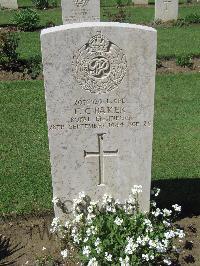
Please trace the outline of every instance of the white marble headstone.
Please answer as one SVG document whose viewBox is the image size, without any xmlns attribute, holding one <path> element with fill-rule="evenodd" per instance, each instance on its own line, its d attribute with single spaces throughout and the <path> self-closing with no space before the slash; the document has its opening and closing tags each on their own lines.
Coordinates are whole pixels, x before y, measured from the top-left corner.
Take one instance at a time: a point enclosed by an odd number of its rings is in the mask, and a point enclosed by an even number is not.
<svg viewBox="0 0 200 266">
<path fill-rule="evenodd" d="M 0 0 L 0 7 L 4 8 L 13 9 L 18 9 L 18 5 L 17 0 Z"/>
<path fill-rule="evenodd" d="M 62 14 L 62 18 L 63 24 L 84 22 L 99 21 L 100 21 L 100 0 L 61 0 Z"/>
<path fill-rule="evenodd" d="M 134 4 L 135 5 L 148 5 L 148 0 L 132 0 L 132 1 Z"/>
<path fill-rule="evenodd" d="M 153 28 L 131 24 L 109 23 L 92 23 L 70 24 L 49 29 L 43 30 L 41 36 L 45 86 L 47 116 L 48 120 L 48 131 L 52 172 L 54 196 L 61 198 L 70 210 L 72 201 L 80 191 L 84 191 L 96 200 L 103 194 L 108 193 L 121 200 L 127 198 L 133 185 L 143 185 L 142 210 L 148 210 L 150 193 L 152 148 L 154 99 L 156 60 L 156 32 Z"/>
<path fill-rule="evenodd" d="M 178 0 L 155 0 L 155 20 L 160 20 L 164 22 L 172 20 L 177 20 L 178 16 Z"/>
</svg>

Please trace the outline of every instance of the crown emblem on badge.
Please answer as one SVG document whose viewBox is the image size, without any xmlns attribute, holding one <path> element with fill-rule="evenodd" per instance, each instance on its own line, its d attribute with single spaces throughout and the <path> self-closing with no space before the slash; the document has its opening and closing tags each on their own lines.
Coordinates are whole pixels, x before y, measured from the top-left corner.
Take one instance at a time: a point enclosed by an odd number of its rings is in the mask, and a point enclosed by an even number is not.
<svg viewBox="0 0 200 266">
<path fill-rule="evenodd" d="M 106 52 L 108 49 L 109 44 L 109 40 L 103 36 L 102 36 L 101 32 L 97 32 L 97 35 L 96 35 L 89 40 L 89 47 L 93 52 L 97 51 L 97 48 L 99 52 Z"/>
<path fill-rule="evenodd" d="M 127 62 L 126 57 L 122 49 L 112 42 L 99 31 L 94 36 L 90 38 L 88 42 L 84 45 L 74 54 L 73 69 L 74 76 L 77 81 L 81 86 L 84 89 L 93 93 L 106 93 L 115 89 L 119 87 L 118 86 L 122 81 L 127 71 Z"/>
</svg>

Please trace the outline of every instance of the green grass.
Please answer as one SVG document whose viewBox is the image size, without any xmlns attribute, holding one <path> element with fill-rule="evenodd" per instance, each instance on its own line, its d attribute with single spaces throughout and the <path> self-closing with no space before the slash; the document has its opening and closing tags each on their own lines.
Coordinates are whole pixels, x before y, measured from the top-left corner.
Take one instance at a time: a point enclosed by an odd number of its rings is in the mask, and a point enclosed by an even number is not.
<svg viewBox="0 0 200 266">
<path fill-rule="evenodd" d="M 45 105 L 43 85 L 43 81 L 0 82 L 0 121 L 1 125 L 0 136 L 3 140 L 0 144 L 0 213 L 9 213 L 13 212 L 22 213 L 29 213 L 35 211 L 45 211 L 51 209 L 51 181 L 46 122 Z M 199 74 L 190 74 L 182 75 L 165 75 L 157 76 L 155 106 L 154 144 L 153 149 L 153 179 L 163 181 L 167 179 L 174 180 L 178 179 L 183 180 L 196 178 L 200 178 L 200 155 L 199 151 L 200 147 L 199 138 L 200 93 L 199 86 L 200 78 Z"/>
<path fill-rule="evenodd" d="M 154 138 L 153 163 L 153 176 L 155 179 L 166 178 L 187 178 L 200 177 L 200 152 L 199 154 L 200 144 L 199 140 L 200 130 L 199 126 L 200 120 L 200 89 L 199 91 L 200 78 L 199 74 L 181 74 L 175 75 L 157 76 L 157 81 L 155 103 L 155 115 Z"/>
<path fill-rule="evenodd" d="M 154 19 L 154 14 L 155 10 L 154 6 L 151 6 L 147 8 L 141 7 L 134 7 L 128 6 L 123 8 L 126 14 L 126 22 L 129 23 L 146 24 L 152 22 Z M 179 18 L 184 18 L 188 15 L 194 13 L 200 14 L 200 5 L 196 5 L 192 6 L 179 6 Z M 108 14 L 116 14 L 118 10 L 116 7 L 102 7 L 101 10 L 101 16 L 103 21 L 107 21 L 112 19 L 110 15 Z"/>
<path fill-rule="evenodd" d="M 124 8 L 126 12 L 126 22 L 144 24 L 152 22 L 154 19 L 154 6 L 149 6 L 148 8 L 129 6 L 127 6 Z M 36 11 L 40 14 L 40 18 L 41 20 L 40 25 L 41 27 L 45 27 L 46 23 L 50 21 L 52 21 L 56 24 L 54 25 L 58 25 L 62 24 L 61 15 L 61 8 L 60 7 L 51 9 L 43 10 L 38 10 Z M 11 10 L 1 10 L 0 13 L 0 25 L 13 25 L 12 19 L 13 19 L 14 14 L 19 11 Z M 180 6 L 179 9 L 179 17 L 182 18 L 192 13 L 200 13 L 200 4 L 195 4 L 197 5 L 187 6 Z M 115 15 L 118 9 L 115 6 L 115 4 L 113 8 L 113 4 L 111 1 L 110 3 L 112 7 L 103 7 L 103 3 L 101 6 L 101 15 L 102 21 L 107 21 L 111 18 L 108 14 L 108 12 Z M 26 2 L 27 6 L 29 6 L 31 2 Z"/>
<path fill-rule="evenodd" d="M 175 27 L 173 28 L 159 28 L 158 31 L 158 49 L 157 54 L 159 58 L 168 58 L 177 56 L 182 55 L 187 55 L 200 56 L 200 26 L 194 25 L 195 26 L 191 26 L 180 28 Z"/>
<path fill-rule="evenodd" d="M 14 211 L 18 213 L 34 211 L 43 211 L 51 208 L 51 187 L 50 168 L 48 148 L 47 135 L 46 119 L 44 99 L 44 92 L 42 82 L 18 81 L 20 82 L 10 82 L 0 83 L 0 89 L 1 93 L 0 100 L 0 111 L 1 115 L 0 119 L 1 123 L 0 138 L 2 140 L 0 144 L 0 152 L 1 156 L 0 163 L 0 212 L 10 213 Z"/>
<path fill-rule="evenodd" d="M 199 26 L 192 26 L 180 28 L 159 28 L 158 31 L 158 54 L 157 52 L 159 58 L 168 58 L 177 56 L 182 55 L 188 55 L 190 54 L 196 56 L 200 56 L 200 30 Z M 20 55 L 20 57 L 24 59 L 28 59 L 32 56 L 37 55 L 41 55 L 40 46 L 39 32 L 19 32 L 20 39 L 18 51 Z"/>
<path fill-rule="evenodd" d="M 20 58 L 25 59 L 27 60 L 33 56 L 41 55 L 40 38 L 40 33 L 38 32 L 22 32 L 18 34 L 20 37 L 19 46 L 17 50 L 19 52 Z"/>
<path fill-rule="evenodd" d="M 36 10 L 39 15 L 40 19 L 40 22 L 38 26 L 44 28 L 46 27 L 46 23 L 49 22 L 54 22 L 55 25 L 61 25 L 62 23 L 61 12 L 61 8 L 59 7 L 57 8 L 50 9 L 44 10 Z M 14 25 L 13 20 L 13 18 L 16 12 L 18 12 L 19 11 L 11 10 L 1 10 L 0 13 L 0 25 Z"/>
</svg>

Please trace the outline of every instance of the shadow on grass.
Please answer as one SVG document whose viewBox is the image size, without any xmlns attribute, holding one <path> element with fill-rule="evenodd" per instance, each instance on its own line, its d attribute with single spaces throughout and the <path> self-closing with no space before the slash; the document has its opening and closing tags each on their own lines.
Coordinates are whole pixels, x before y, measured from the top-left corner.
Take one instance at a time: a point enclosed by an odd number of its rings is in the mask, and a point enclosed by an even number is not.
<svg viewBox="0 0 200 266">
<path fill-rule="evenodd" d="M 198 215 L 200 215 L 200 180 L 199 178 L 196 178 L 192 179 L 178 179 L 172 180 L 174 179 L 154 180 L 152 182 L 152 187 L 156 187 L 161 189 L 161 191 L 157 201 L 158 206 L 162 208 L 170 208 L 172 204 L 176 203 L 182 206 L 182 217 Z"/>
<path fill-rule="evenodd" d="M 12 265 L 16 265 L 17 259 L 24 255 L 25 254 L 17 255 L 15 256 L 16 253 L 24 247 L 19 244 L 18 244 L 14 246 L 11 243 L 10 239 L 7 238 L 1 235 L 0 236 L 0 266 Z M 15 259 L 11 258 L 14 253 Z"/>
</svg>

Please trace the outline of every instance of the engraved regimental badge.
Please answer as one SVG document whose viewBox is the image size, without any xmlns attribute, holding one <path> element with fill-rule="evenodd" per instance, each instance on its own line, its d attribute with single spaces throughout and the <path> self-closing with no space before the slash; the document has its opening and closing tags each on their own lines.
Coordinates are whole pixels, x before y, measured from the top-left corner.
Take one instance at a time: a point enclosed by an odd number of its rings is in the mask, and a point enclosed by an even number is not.
<svg viewBox="0 0 200 266">
<path fill-rule="evenodd" d="M 73 70 L 75 78 L 82 88 L 91 92 L 92 93 L 106 93 L 118 87 L 121 82 L 126 74 L 127 68 L 127 62 L 126 57 L 123 51 L 117 45 L 113 43 L 107 38 L 100 33 L 102 32 L 98 32 L 95 36 L 91 37 L 91 39 L 76 52 L 74 56 L 74 60 L 73 64 L 74 68 Z"/>
<path fill-rule="evenodd" d="M 83 7 L 87 4 L 89 0 L 74 0 L 75 5 L 79 7 Z"/>
</svg>

